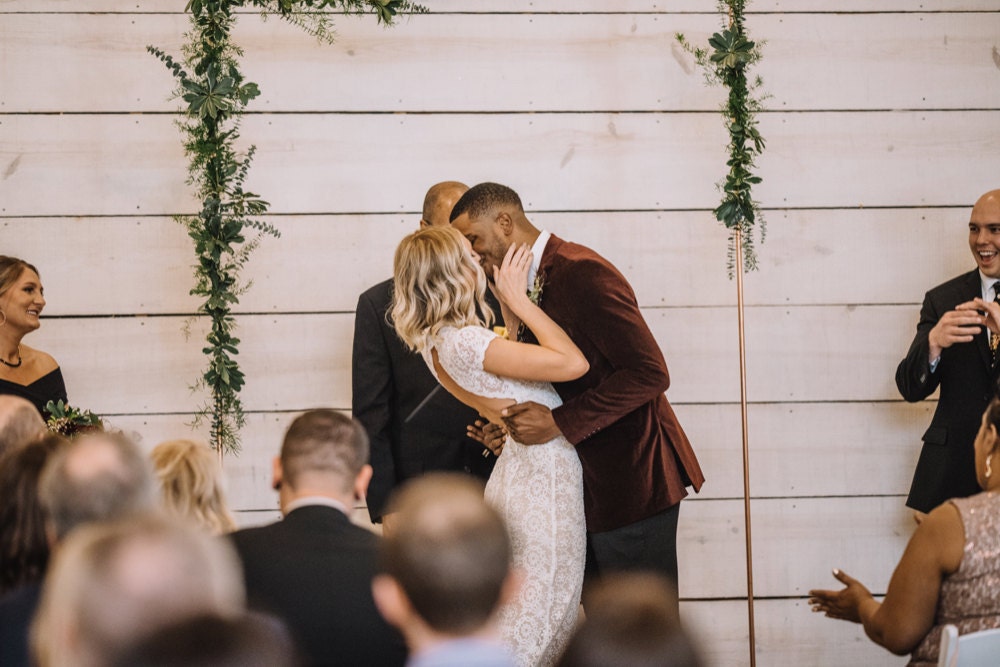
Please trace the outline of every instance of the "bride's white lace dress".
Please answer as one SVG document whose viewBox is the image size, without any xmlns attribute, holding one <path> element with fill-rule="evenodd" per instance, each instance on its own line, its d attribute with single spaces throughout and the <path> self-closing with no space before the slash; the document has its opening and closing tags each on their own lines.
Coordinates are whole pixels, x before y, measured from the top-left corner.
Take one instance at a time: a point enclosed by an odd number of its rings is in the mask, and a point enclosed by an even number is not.
<svg viewBox="0 0 1000 667">
<path fill-rule="evenodd" d="M 560 436 L 542 445 L 524 446 L 508 438 L 486 487 L 486 498 L 504 517 L 511 535 L 514 564 L 526 577 L 516 601 L 502 609 L 500 617 L 501 637 L 514 653 L 519 665 L 530 667 L 554 664 L 566 646 L 577 620 L 585 563 L 586 544 L 581 465 L 574 447 Z M 485 351 L 497 334 L 485 328 L 472 326 L 462 328 L 444 327 L 434 343 L 440 365 L 457 384 L 470 393 L 487 398 L 513 399 L 518 402 L 533 401 L 551 407 L 560 406 L 561 400 L 550 384 L 499 377 L 483 370 Z M 436 376 L 431 349 L 424 350 L 425 361 Z"/>
</svg>

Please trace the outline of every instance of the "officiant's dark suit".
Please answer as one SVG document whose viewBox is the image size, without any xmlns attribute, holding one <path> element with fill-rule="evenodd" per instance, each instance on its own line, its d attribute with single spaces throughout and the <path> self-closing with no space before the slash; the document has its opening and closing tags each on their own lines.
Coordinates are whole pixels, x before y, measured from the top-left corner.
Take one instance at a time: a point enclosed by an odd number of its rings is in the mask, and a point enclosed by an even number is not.
<svg viewBox="0 0 1000 667">
<path fill-rule="evenodd" d="M 972 342 L 955 344 L 943 350 L 935 371 L 930 370 L 928 335 L 943 315 L 959 305 L 982 295 L 980 273 L 977 269 L 933 288 L 925 295 L 915 337 L 906 356 L 897 366 L 896 383 L 903 398 L 910 402 L 923 400 L 940 387 L 940 397 L 930 425 L 923 435 L 923 443 L 906 504 L 912 508 L 926 513 L 952 497 L 965 497 L 981 491 L 975 476 L 973 444 L 980 425 L 982 415 L 993 394 L 992 354 L 989 349 L 987 334 L 980 332 Z"/>
<path fill-rule="evenodd" d="M 482 456 L 483 446 L 466 436 L 466 428 L 478 418 L 478 413 L 460 402 L 439 386 L 420 355 L 407 349 L 385 317 L 391 308 L 392 279 L 373 286 L 361 295 L 357 304 L 352 359 L 352 409 L 354 417 L 364 425 L 371 442 L 371 464 L 375 473 L 368 488 L 367 503 L 371 521 L 380 521 L 389 496 L 394 488 L 409 479 L 430 471 L 464 471 L 484 479 L 488 477 L 496 460 L 494 455 Z"/>
<path fill-rule="evenodd" d="M 538 305 L 563 328 L 589 361 L 589 371 L 578 380 L 554 385 L 564 404 L 552 410 L 531 402 L 507 409 L 507 425 L 513 439 L 526 444 L 544 443 L 560 431 L 576 448 L 583 467 L 584 498 L 588 537 L 588 573 L 593 574 L 616 569 L 656 569 L 677 580 L 676 537 L 679 503 L 687 494 L 686 485 L 699 489 L 705 480 L 691 445 L 664 394 L 670 383 L 665 360 L 640 311 L 634 292 L 622 274 L 608 261 L 588 248 L 551 236 L 541 253 L 536 273 L 541 289 Z M 536 244 L 542 234 L 525 216 L 519 196 L 508 187 L 486 182 L 469 189 L 452 211 L 452 225 L 468 238 L 489 277 L 511 245 L 519 243 Z M 524 340 L 538 342 L 527 331 Z"/>
</svg>

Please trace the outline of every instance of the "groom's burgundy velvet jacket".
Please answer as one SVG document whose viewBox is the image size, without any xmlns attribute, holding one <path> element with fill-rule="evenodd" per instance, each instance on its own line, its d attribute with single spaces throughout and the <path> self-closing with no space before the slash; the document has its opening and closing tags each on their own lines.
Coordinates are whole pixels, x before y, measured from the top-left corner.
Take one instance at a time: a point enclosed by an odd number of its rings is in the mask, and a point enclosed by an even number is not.
<svg viewBox="0 0 1000 667">
<path fill-rule="evenodd" d="M 687 495 L 686 486 L 699 490 L 705 479 L 693 450 L 664 394 L 669 385 L 669 375 L 662 353 L 641 314 L 633 291 L 621 272 L 591 249 L 551 236 L 540 260 L 538 274 L 543 282 L 539 306 L 564 329 L 590 362 L 590 371 L 575 381 L 554 384 L 565 404 L 553 411 L 553 418 L 565 437 L 576 446 L 583 468 L 587 528 L 594 533 L 612 530 L 651 516 L 673 506 Z"/>
</svg>

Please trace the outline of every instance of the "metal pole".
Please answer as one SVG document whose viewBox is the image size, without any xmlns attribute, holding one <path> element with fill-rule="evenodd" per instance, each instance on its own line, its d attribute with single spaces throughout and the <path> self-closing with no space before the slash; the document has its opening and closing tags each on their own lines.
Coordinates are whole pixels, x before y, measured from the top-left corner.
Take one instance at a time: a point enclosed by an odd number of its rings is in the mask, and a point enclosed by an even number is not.
<svg viewBox="0 0 1000 667">
<path fill-rule="evenodd" d="M 735 237 L 735 255 L 737 291 L 737 304 L 739 343 L 740 385 L 740 395 L 742 438 L 744 496 L 746 548 L 748 617 L 749 629 L 750 667 L 755 667 L 756 648 L 755 639 L 753 579 L 749 463 L 747 390 L 744 312 L 743 261 L 742 236 L 741 230 L 738 226 L 734 231 Z"/>
</svg>

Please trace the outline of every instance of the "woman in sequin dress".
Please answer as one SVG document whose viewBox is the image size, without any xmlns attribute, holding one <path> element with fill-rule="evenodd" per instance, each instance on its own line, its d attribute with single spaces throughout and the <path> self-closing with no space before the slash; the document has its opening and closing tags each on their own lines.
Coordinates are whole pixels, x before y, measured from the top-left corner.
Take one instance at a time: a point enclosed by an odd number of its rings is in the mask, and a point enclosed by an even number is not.
<svg viewBox="0 0 1000 667">
<path fill-rule="evenodd" d="M 863 624 L 866 634 L 875 642 L 898 655 L 913 653 L 908 667 L 933 667 L 937 665 L 942 627 L 947 624 L 957 625 L 960 635 L 1000 626 L 1000 434 L 1000 400 L 994 398 L 985 411 L 975 443 L 976 478 L 984 492 L 968 498 L 955 498 L 934 509 L 921 523 L 913 535 L 891 579 L 883 602 L 879 603 L 862 584 L 838 569 L 833 575 L 847 587 L 841 590 L 810 590 L 812 609 L 831 617 Z"/>
</svg>

